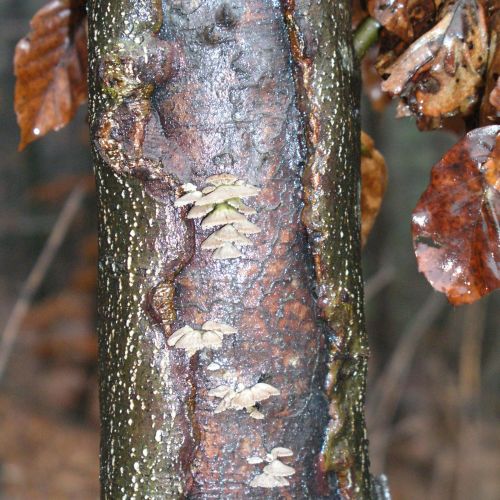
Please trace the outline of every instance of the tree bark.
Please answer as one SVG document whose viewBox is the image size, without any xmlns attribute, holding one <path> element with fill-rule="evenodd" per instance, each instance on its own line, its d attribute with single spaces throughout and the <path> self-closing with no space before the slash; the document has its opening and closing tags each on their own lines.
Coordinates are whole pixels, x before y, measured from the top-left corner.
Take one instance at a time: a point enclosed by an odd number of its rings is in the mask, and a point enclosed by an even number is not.
<svg viewBox="0 0 500 500">
<path fill-rule="evenodd" d="M 113 498 L 371 498 L 371 488 L 363 412 L 367 351 L 364 327 L 359 235 L 359 122 L 358 73 L 351 42 L 350 1 L 236 0 L 227 3 L 213 0 L 89 0 L 91 130 L 99 203 L 99 311 L 102 497 Z M 240 198 L 215 203 L 206 218 L 189 219 L 193 206 L 178 201 L 189 191 L 210 187 L 210 176 L 223 174 L 228 180 L 225 188 L 257 193 L 243 200 L 255 213 L 240 207 Z M 235 207 L 253 224 L 247 233 L 237 221 L 232 227 L 246 243 L 229 258 L 218 259 L 205 241 L 219 229 L 209 226 L 206 219 L 216 211 L 234 215 Z M 225 325 L 234 331 L 207 345 L 207 321 Z M 199 339 L 197 347 L 180 348 L 189 336 Z M 183 337 L 180 328 L 193 329 Z"/>
</svg>

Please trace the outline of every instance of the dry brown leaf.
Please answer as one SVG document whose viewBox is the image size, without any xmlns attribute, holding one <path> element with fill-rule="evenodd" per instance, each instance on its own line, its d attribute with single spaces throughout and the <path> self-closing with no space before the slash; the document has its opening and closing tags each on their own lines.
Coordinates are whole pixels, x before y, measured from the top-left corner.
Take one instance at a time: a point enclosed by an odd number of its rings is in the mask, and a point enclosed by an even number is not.
<svg viewBox="0 0 500 500">
<path fill-rule="evenodd" d="M 469 133 L 432 168 L 430 184 L 420 199 L 413 213 L 413 240 L 419 267 L 434 288 L 446 294 L 450 302 L 456 305 L 473 302 L 499 287 L 500 283 L 500 229 L 498 221 L 500 214 L 500 126 L 490 126 L 476 129 Z"/>
<path fill-rule="evenodd" d="M 500 6 L 497 11 L 492 14 L 489 19 L 490 39 L 488 64 L 488 68 L 486 76 L 485 89 L 480 112 L 480 125 L 488 125 L 500 122 Z"/>
<path fill-rule="evenodd" d="M 416 37 L 425 32 L 435 15 L 436 8 L 434 0 L 368 0 L 368 8 L 370 15 L 378 21 L 388 32 L 392 33 L 401 39 L 407 42 L 413 41 Z"/>
<path fill-rule="evenodd" d="M 379 64 L 379 68 L 387 79 L 381 88 L 394 96 L 400 96 L 413 114 L 417 116 L 419 128 L 436 128 L 442 125 L 443 120 L 456 115 L 469 116 L 474 109 L 479 97 L 479 91 L 483 83 L 483 76 L 487 61 L 485 55 L 488 49 L 488 36 L 483 6 L 476 0 L 459 0 L 454 3 L 449 2 L 436 25 L 424 35 L 417 39 L 396 61 L 386 68 Z"/>
<path fill-rule="evenodd" d="M 361 210 L 362 214 L 361 235 L 362 246 L 366 243 L 369 234 L 373 226 L 380 209 L 387 182 L 387 168 L 383 157 L 374 147 L 374 142 L 366 133 L 362 132 L 362 137 L 361 178 L 362 176 L 361 184 L 362 188 L 361 193 Z"/>
<path fill-rule="evenodd" d="M 21 132 L 20 151 L 29 143 L 43 136 L 50 131 L 62 128 L 72 119 L 78 108 L 87 99 L 87 42 L 85 0 L 52 0 L 36 13 L 31 22 L 31 32 L 17 44 L 14 61 L 16 79 L 15 98 L 15 109 Z"/>
</svg>

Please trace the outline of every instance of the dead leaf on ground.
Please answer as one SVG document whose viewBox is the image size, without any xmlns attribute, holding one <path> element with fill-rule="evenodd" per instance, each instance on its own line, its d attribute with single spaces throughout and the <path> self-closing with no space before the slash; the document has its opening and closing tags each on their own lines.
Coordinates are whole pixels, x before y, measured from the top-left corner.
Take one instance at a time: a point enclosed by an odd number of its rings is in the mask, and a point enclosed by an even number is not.
<svg viewBox="0 0 500 500">
<path fill-rule="evenodd" d="M 412 225 L 414 246 L 419 268 L 434 288 L 446 294 L 450 302 L 456 305 L 473 302 L 499 287 L 500 281 L 500 228 L 499 224 L 500 210 L 500 126 L 491 126 L 472 130 L 432 168 L 430 185 L 421 197 L 413 213 Z"/>
<path fill-rule="evenodd" d="M 369 234 L 374 224 L 380 209 L 387 183 L 387 168 L 383 156 L 375 149 L 374 142 L 366 133 L 362 132 L 361 183 L 362 188 L 361 193 L 361 210 L 362 216 L 361 235 L 362 247 L 366 242 Z"/>
<path fill-rule="evenodd" d="M 387 80 L 382 85 L 382 89 L 394 96 L 400 96 L 409 109 L 416 116 L 419 128 L 428 129 L 440 127 L 443 120 L 456 115 L 467 116 L 474 111 L 483 82 L 483 75 L 487 64 L 488 38 L 484 9 L 477 0 L 459 0 L 454 3 L 450 2 L 444 9 L 439 22 L 430 30 L 418 39 L 393 63 L 387 67 L 379 66 L 379 70 Z"/>
<path fill-rule="evenodd" d="M 43 136 L 51 130 L 58 130 L 63 127 L 72 119 L 78 108 L 87 99 L 87 42 L 85 0 L 52 0 L 38 11 L 31 21 L 31 33 L 17 43 L 14 60 L 16 80 L 15 97 L 15 110 L 21 131 L 20 150 L 24 149 L 27 144 Z"/>
</svg>

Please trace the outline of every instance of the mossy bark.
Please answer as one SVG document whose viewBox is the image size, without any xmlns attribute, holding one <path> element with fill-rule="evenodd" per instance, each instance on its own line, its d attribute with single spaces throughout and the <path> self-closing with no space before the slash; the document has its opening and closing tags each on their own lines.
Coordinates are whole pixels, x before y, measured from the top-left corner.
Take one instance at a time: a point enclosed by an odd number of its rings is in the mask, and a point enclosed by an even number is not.
<svg viewBox="0 0 500 500">
<path fill-rule="evenodd" d="M 363 410 L 367 350 L 364 329 L 359 244 L 359 128 L 358 71 L 353 57 L 348 1 L 326 2 L 175 0 L 89 0 L 91 127 L 99 201 L 99 319 L 102 441 L 101 476 L 103 497 L 168 498 L 371 498 Z M 186 217 L 188 209 L 174 207 L 188 182 L 202 189 L 211 174 L 230 174 L 261 189 L 258 196 L 247 200 L 256 213 L 248 216 L 261 232 L 249 236 L 253 245 L 243 247 L 239 258 L 218 260 L 200 246 L 213 231 Z M 197 328 L 208 320 L 231 325 L 238 333 L 225 338 L 218 349 L 202 349 L 190 357 L 182 349 L 166 344 L 174 331 L 186 326 Z M 263 419 L 255 420 L 247 411 L 230 407 L 219 413 L 214 412 L 220 401 L 211 390 L 223 386 L 238 392 L 264 382 L 280 392 L 256 405 Z M 294 455 L 281 460 L 294 469 L 284 486 L 265 489 L 251 485 L 267 464 L 248 463 L 249 457 L 264 457 L 275 447 L 290 448 Z"/>
</svg>

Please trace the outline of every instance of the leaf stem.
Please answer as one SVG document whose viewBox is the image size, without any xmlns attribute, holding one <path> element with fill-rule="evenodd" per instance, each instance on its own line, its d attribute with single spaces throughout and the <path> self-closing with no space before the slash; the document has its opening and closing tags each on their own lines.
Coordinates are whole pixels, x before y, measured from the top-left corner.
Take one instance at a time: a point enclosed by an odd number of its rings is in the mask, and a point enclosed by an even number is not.
<svg viewBox="0 0 500 500">
<path fill-rule="evenodd" d="M 379 35 L 379 30 L 381 26 L 378 21 L 371 17 L 368 17 L 362 21 L 353 34 L 353 40 L 355 52 L 360 61 L 372 45 L 377 42 Z"/>
</svg>

